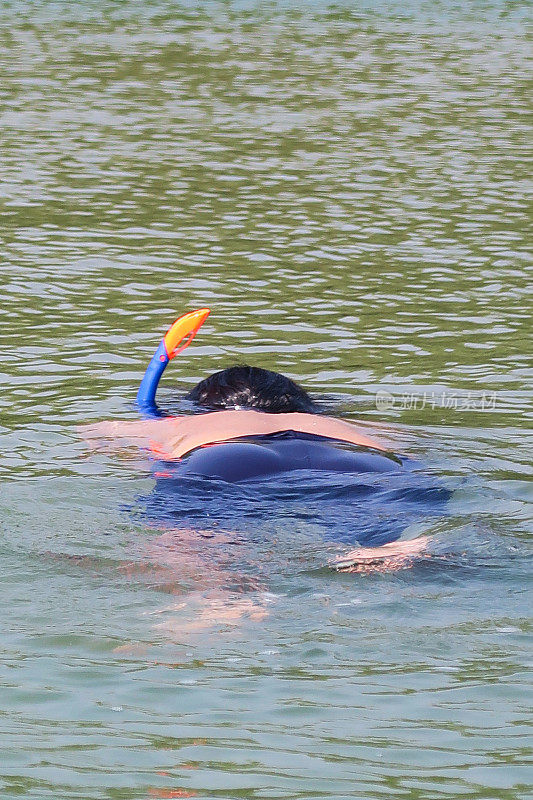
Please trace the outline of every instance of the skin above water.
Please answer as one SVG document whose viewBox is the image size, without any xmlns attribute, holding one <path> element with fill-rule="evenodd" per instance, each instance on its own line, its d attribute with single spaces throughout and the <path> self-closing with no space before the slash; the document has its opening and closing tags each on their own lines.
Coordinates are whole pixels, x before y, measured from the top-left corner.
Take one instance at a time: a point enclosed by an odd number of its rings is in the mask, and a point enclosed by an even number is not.
<svg viewBox="0 0 533 800">
<path fill-rule="evenodd" d="M 114 4 L 11 3 L 0 8 L 2 314 L 1 489 L 4 629 L 1 690 L 2 798 L 204 797 L 523 798 L 528 796 L 526 708 L 529 618 L 526 556 L 530 524 L 531 424 L 527 214 L 528 9 L 526 4 L 369 4 L 191 5 L 125 2 Z M 203 305 L 214 311 L 193 345 L 167 369 L 160 402 L 172 411 L 186 410 L 173 393 L 238 360 L 281 371 L 301 382 L 337 415 L 355 421 L 386 445 L 425 461 L 439 477 L 457 487 L 448 518 L 423 523 L 411 534 L 432 535 L 452 558 L 390 575 L 340 575 L 320 569 L 332 549 L 320 541 L 306 497 L 229 542 L 226 532 L 180 539 L 190 570 L 169 563 L 173 534 L 146 525 L 137 500 L 154 489 L 147 462 L 85 454 L 76 426 L 105 419 L 132 419 L 134 391 L 162 331 L 181 311 Z M 190 632 L 190 622 L 217 599 L 214 575 L 226 575 L 238 624 Z M 171 545 L 160 559 L 161 537 Z M 267 616 L 256 613 L 259 594 Z"/>
</svg>

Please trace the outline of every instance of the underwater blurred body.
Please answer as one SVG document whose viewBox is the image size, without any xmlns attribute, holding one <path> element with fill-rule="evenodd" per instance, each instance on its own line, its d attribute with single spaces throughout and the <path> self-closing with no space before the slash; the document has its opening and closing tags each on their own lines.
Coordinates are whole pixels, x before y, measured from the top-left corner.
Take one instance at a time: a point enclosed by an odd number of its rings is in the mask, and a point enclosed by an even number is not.
<svg viewBox="0 0 533 800">
<path fill-rule="evenodd" d="M 265 437 L 251 437 L 248 441 L 230 442 L 198 449 L 177 464 L 173 462 L 160 462 L 154 467 L 155 486 L 150 495 L 144 499 L 144 513 L 151 522 L 204 530 L 213 527 L 244 533 L 250 526 L 260 526 L 265 519 L 307 519 L 317 532 L 318 540 L 375 547 L 396 540 L 413 523 L 422 523 L 444 513 L 451 492 L 436 479 L 424 474 L 419 463 L 395 456 L 344 445 L 336 446 L 321 437 L 289 432 Z"/>
</svg>

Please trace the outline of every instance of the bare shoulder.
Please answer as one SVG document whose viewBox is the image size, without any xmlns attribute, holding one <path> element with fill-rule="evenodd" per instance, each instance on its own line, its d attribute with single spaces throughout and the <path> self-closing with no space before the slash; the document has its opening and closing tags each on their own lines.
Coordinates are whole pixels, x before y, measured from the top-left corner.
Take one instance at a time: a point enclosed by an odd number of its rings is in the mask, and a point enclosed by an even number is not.
<svg viewBox="0 0 533 800">
<path fill-rule="evenodd" d="M 194 434 L 203 439 L 202 443 L 226 440 L 243 436 L 262 435 L 287 431 L 293 431 L 312 434 L 382 450 L 387 448 L 368 436 L 357 426 L 341 419 L 300 412 L 272 414 L 250 410 L 234 410 L 210 413 L 194 418 L 198 421 Z"/>
<path fill-rule="evenodd" d="M 292 418 L 292 425 L 290 419 L 286 420 L 288 429 L 300 431 L 339 440 L 358 445 L 369 447 L 380 450 L 386 450 L 386 448 L 377 441 L 372 438 L 367 436 L 358 426 L 352 423 L 338 418 L 302 413 L 289 414 L 281 415 L 288 418 Z"/>
</svg>

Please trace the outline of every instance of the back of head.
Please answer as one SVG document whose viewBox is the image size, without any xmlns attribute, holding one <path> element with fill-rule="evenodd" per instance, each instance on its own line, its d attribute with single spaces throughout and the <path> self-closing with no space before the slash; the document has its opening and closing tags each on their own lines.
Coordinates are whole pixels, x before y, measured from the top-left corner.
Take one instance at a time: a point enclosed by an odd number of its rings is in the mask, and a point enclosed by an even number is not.
<svg viewBox="0 0 533 800">
<path fill-rule="evenodd" d="M 233 408 L 237 407 L 254 409 L 260 411 L 272 413 L 304 412 L 311 413 L 316 412 L 316 407 L 307 392 L 290 379 L 278 373 L 260 368 L 243 365 L 244 366 L 234 366 L 213 374 L 201 382 L 188 393 L 187 397 L 199 405 L 212 409 Z"/>
</svg>

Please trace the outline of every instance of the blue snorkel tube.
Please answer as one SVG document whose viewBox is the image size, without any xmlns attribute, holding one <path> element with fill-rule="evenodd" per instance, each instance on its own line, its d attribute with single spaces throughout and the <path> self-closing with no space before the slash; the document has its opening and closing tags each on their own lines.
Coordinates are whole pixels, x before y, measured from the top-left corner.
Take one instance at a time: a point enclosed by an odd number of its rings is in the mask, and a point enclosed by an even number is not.
<svg viewBox="0 0 533 800">
<path fill-rule="evenodd" d="M 169 329 L 161 341 L 148 366 L 141 382 L 136 399 L 137 404 L 143 415 L 151 417 L 158 417 L 162 415 L 155 401 L 158 385 L 167 365 L 174 357 L 188 346 L 209 314 L 211 310 L 205 308 L 190 312 L 177 319 Z"/>
</svg>

